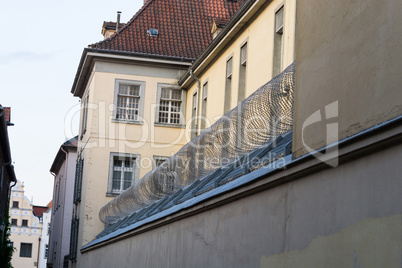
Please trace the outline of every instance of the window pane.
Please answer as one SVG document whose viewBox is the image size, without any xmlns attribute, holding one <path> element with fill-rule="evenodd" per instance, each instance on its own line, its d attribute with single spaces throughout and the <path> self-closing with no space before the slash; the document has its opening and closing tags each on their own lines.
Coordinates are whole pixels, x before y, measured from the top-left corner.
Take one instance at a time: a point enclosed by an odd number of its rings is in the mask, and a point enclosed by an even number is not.
<svg viewBox="0 0 402 268">
<path fill-rule="evenodd" d="M 232 74 L 232 64 L 233 58 L 230 58 L 227 62 L 227 77 L 230 78 L 231 78 Z"/>
<path fill-rule="evenodd" d="M 28 243 L 21 243 L 20 252 L 20 257 L 31 257 L 32 255 L 32 244 Z"/>
<path fill-rule="evenodd" d="M 278 11 L 277 12 L 275 16 L 275 22 L 276 32 L 281 34 L 283 33 L 283 29 L 284 13 L 284 9 L 283 7 Z"/>
<path fill-rule="evenodd" d="M 120 84 L 119 86 L 119 90 L 118 94 L 123 95 L 135 96 L 139 96 L 140 90 L 140 86 L 138 85 L 128 85 Z"/>
<path fill-rule="evenodd" d="M 181 90 L 172 90 L 172 99 L 177 100 L 181 100 L 181 96 L 182 92 Z"/>
<path fill-rule="evenodd" d="M 208 94 L 208 82 L 204 84 L 203 89 L 203 99 L 206 99 Z"/>
<path fill-rule="evenodd" d="M 115 191 L 120 191 L 121 172 L 122 171 L 113 171 L 113 175 L 112 190 Z"/>
<path fill-rule="evenodd" d="M 166 99 L 170 99 L 170 97 L 171 89 L 167 89 L 165 88 L 161 90 L 161 98 Z"/>
<path fill-rule="evenodd" d="M 241 64 L 244 65 L 246 64 L 247 58 L 247 44 L 245 44 L 241 49 Z"/>
<path fill-rule="evenodd" d="M 133 172 L 125 172 L 124 175 L 124 186 L 123 190 L 125 190 L 131 186 L 132 184 Z"/>
</svg>

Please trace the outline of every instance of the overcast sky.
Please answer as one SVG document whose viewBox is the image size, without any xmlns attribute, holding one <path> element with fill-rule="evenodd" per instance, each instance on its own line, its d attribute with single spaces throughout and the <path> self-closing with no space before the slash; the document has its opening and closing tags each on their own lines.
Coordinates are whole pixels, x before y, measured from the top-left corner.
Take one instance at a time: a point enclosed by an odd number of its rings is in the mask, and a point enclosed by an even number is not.
<svg viewBox="0 0 402 268">
<path fill-rule="evenodd" d="M 127 22 L 142 6 L 144 0 L 121 0 L 107 1 L 103 0 L 65 1 L 33 0 L 11 1 L 1 0 L 0 17 L 2 27 L 0 41 L 0 104 L 11 107 L 11 121 L 16 125 L 9 128 L 12 158 L 14 163 L 17 179 L 25 183 L 25 194 L 29 199 L 33 198 L 35 205 L 45 205 L 52 199 L 53 183 L 53 176 L 48 172 L 61 144 L 68 139 L 78 134 L 78 122 L 76 117 L 72 124 L 73 130 L 69 127 L 65 128 L 65 118 L 69 111 L 79 104 L 79 99 L 73 96 L 70 91 L 83 49 L 89 44 L 102 40 L 101 29 L 103 21 L 116 21 L 116 11 L 122 11 L 121 22 Z"/>
</svg>

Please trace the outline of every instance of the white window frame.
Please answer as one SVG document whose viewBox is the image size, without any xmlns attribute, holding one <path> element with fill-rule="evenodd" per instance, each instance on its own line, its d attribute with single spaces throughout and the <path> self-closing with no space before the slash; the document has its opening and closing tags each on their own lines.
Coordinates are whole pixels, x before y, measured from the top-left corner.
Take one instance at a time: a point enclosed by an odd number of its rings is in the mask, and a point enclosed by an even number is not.
<svg viewBox="0 0 402 268">
<path fill-rule="evenodd" d="M 160 83 L 158 83 L 157 88 L 157 96 L 156 103 L 155 120 L 154 125 L 159 126 L 174 127 L 185 128 L 185 119 L 186 99 L 186 91 L 182 89 L 181 88 L 180 86 L 172 84 Z M 180 118 L 180 123 L 176 124 L 177 123 L 171 123 L 159 122 L 159 110 L 161 98 L 161 93 L 163 88 L 164 89 L 167 88 L 181 91 L 181 106 L 180 111 L 181 109 Z"/>
<path fill-rule="evenodd" d="M 145 91 L 145 82 L 143 81 L 128 80 L 122 79 L 116 79 L 115 81 L 114 102 L 113 117 L 112 122 L 125 123 L 139 124 L 143 124 L 144 99 Z M 117 109 L 119 90 L 120 85 L 131 85 L 138 86 L 140 87 L 139 98 L 138 116 L 138 120 L 118 119 L 116 118 L 117 114 Z"/>
<path fill-rule="evenodd" d="M 81 140 L 86 132 L 87 128 L 88 115 L 89 97 L 89 91 L 83 99 L 82 105 L 81 110 L 82 108 L 81 128 L 81 133 L 80 138 Z"/>
<path fill-rule="evenodd" d="M 167 156 L 160 156 L 154 155 L 153 158 L 153 168 L 154 170 L 157 166 L 156 163 L 156 161 L 161 160 L 165 161 L 170 158 Z"/>
<path fill-rule="evenodd" d="M 113 190 L 113 176 L 114 160 L 116 157 L 119 158 L 130 158 L 134 163 L 134 167 L 132 181 L 132 185 L 138 180 L 139 176 L 139 172 L 140 156 L 139 154 L 123 153 L 116 152 L 110 152 L 109 165 L 108 187 L 108 189 L 106 195 L 107 196 L 116 196 L 122 193 L 123 192 L 122 187 L 121 187 L 119 191 Z M 123 172 L 122 174 L 122 178 L 121 185 L 124 185 Z"/>
</svg>

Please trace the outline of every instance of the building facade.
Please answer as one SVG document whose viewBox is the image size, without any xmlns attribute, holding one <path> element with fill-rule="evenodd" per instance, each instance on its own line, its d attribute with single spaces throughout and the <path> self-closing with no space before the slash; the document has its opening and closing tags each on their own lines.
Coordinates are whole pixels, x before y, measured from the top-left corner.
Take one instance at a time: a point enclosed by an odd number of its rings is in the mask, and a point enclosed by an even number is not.
<svg viewBox="0 0 402 268">
<path fill-rule="evenodd" d="M 364 3 L 320 1 L 315 0 L 282 2 L 250 0 L 215 38 L 212 45 L 195 61 L 190 74 L 186 74 L 178 81 L 182 87 L 188 88 L 186 116 L 203 114 L 203 109 L 197 110 L 203 100 L 197 96 L 207 97 L 208 109 L 215 92 L 220 95 L 215 105 L 221 114 L 236 106 L 237 102 L 273 77 L 295 58 L 295 97 L 293 107 L 293 132 L 284 154 L 269 165 L 253 172 L 240 173 L 248 167 L 240 164 L 237 174 L 221 172 L 197 181 L 185 189 L 143 208 L 107 228 L 81 250 L 80 267 L 93 267 L 128 266 L 134 263 L 140 267 L 384 267 L 399 267 L 401 263 L 402 238 L 401 177 L 402 138 L 401 77 L 397 70 L 402 58 L 400 47 L 402 34 L 402 4 L 391 0 L 379 3 L 371 0 Z M 286 16 L 297 13 L 297 22 L 293 16 L 295 36 L 286 36 Z M 292 53 L 278 57 L 276 44 L 285 43 L 295 47 Z M 267 43 L 262 32 L 270 32 L 272 47 L 263 51 Z M 213 119 L 214 114 L 206 110 L 206 117 Z M 264 74 L 253 77 L 249 70 Z M 205 85 L 208 93 L 204 95 L 201 88 Z M 210 87 L 209 80 L 220 85 Z M 277 148 L 272 145 L 266 152 Z M 274 103 L 266 103 L 274 109 Z M 197 122 L 197 129 L 203 127 Z M 258 55 L 271 55 L 265 58 Z"/>
<path fill-rule="evenodd" d="M 105 226 L 100 220 L 98 215 L 100 208 L 133 184 L 150 171 L 180 149 L 187 142 L 185 132 L 189 125 L 186 121 L 187 92 L 178 85 L 178 80 L 212 39 L 211 30 L 212 17 L 230 19 L 245 1 L 220 1 L 193 2 L 188 0 L 182 4 L 170 1 L 147 1 L 137 14 L 115 34 L 98 43 L 91 45 L 84 50 L 77 72 L 71 92 L 82 100 L 80 130 L 77 154 L 77 174 L 73 201 L 74 203 L 70 250 L 70 259 L 74 265 L 80 258 L 80 248 L 93 239 Z M 185 25 L 196 25 L 196 29 L 173 27 L 178 23 Z M 189 10 L 199 11 L 190 15 Z"/>
<path fill-rule="evenodd" d="M 50 171 L 54 176 L 53 203 L 53 207 L 51 212 L 52 218 L 48 226 L 43 226 L 46 228 L 46 232 L 50 231 L 50 236 L 48 246 L 48 255 L 47 262 L 49 267 L 64 267 L 64 262 L 68 262 L 68 258 L 70 247 L 70 241 L 71 223 L 73 207 L 74 185 L 76 174 L 77 149 L 78 137 L 75 137 L 62 144 L 51 166 Z"/>
<path fill-rule="evenodd" d="M 46 206 L 46 210 L 43 212 L 42 217 L 41 241 L 39 251 L 38 267 L 42 268 L 46 268 L 47 267 L 47 263 L 49 252 L 49 243 L 50 227 L 52 212 L 52 201 Z"/>
<path fill-rule="evenodd" d="M 34 206 L 24 194 L 24 184 L 18 181 L 15 187 L 12 188 L 10 200 L 10 221 L 11 225 L 10 230 L 10 239 L 15 249 L 12 260 L 12 265 L 17 268 L 21 267 L 38 267 L 39 263 L 40 249 L 42 246 L 42 237 L 43 213 L 49 209 L 48 207 Z M 47 221 L 50 220 L 46 218 Z"/>
</svg>

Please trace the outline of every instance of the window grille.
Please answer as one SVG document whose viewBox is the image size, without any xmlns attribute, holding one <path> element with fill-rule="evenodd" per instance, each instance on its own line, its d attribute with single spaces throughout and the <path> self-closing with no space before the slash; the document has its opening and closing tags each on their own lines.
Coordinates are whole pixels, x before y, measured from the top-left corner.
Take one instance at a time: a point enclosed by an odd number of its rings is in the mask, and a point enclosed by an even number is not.
<svg viewBox="0 0 402 268">
<path fill-rule="evenodd" d="M 161 91 L 159 106 L 159 117 L 158 123 L 176 124 L 180 124 L 181 122 L 182 94 L 182 90 L 178 90 L 169 88 L 162 88 Z"/>
<path fill-rule="evenodd" d="M 135 160 L 128 157 L 122 157 L 114 156 L 113 163 L 113 173 L 112 192 L 121 192 L 128 188 L 132 185 L 134 176 L 134 172 Z"/>
<path fill-rule="evenodd" d="M 69 259 L 71 260 L 75 260 L 77 256 L 78 237 L 79 219 L 75 218 L 72 219 L 71 227 L 70 238 L 70 242 Z"/>
<path fill-rule="evenodd" d="M 138 121 L 140 98 L 140 85 L 135 85 L 119 84 L 119 87 L 117 95 L 117 106 L 116 119 L 122 120 L 133 121 Z"/>
<path fill-rule="evenodd" d="M 83 169 L 84 159 L 81 158 L 81 156 L 79 156 L 76 162 L 75 180 L 74 191 L 74 198 L 73 202 L 76 204 L 81 200 L 82 182 L 83 173 Z"/>
</svg>

